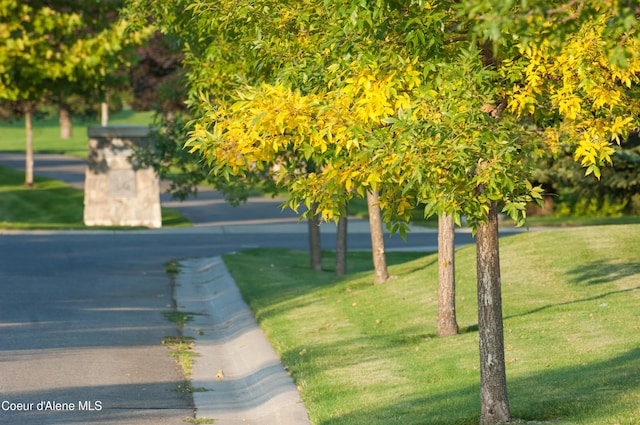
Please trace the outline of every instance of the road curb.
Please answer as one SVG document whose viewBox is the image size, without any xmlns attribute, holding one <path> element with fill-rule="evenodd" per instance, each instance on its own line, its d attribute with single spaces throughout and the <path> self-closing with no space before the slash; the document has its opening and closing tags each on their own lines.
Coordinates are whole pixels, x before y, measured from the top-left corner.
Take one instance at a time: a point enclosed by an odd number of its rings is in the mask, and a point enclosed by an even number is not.
<svg viewBox="0 0 640 425">
<path fill-rule="evenodd" d="M 195 358 L 192 373 L 192 386 L 197 390 L 193 394 L 198 418 L 214 419 L 217 425 L 254 424 L 272 425 L 309 424 L 308 415 L 295 384 L 282 365 L 279 358 L 261 330 L 220 257 L 181 260 L 180 271 L 176 277 L 176 300 L 178 311 L 197 313 L 184 325 L 183 334 L 196 339 L 195 351 L 200 355 Z"/>
</svg>

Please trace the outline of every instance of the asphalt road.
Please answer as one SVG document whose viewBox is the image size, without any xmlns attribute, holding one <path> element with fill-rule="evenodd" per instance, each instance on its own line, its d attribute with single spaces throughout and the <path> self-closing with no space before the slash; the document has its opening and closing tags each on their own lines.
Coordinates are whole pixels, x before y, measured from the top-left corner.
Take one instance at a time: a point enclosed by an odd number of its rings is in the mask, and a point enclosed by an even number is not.
<svg viewBox="0 0 640 425">
<path fill-rule="evenodd" d="M 160 342 L 164 336 L 177 334 L 175 326 L 162 315 L 173 306 L 173 290 L 163 265 L 169 260 L 196 257 L 210 257 L 251 247 L 307 248 L 306 224 L 298 223 L 291 213 L 281 213 L 280 201 L 257 198 L 238 208 L 226 206 L 216 192 L 205 192 L 199 199 L 180 204 L 165 200 L 164 205 L 179 209 L 197 223 L 192 228 L 125 231 L 52 231 L 0 232 L 0 424 L 183 424 L 184 418 L 193 416 L 192 395 L 175 391 L 183 382 L 181 374 Z M 39 156 L 36 160 L 36 173 L 73 181 L 84 167 L 74 159 Z M 431 229 L 408 234 L 407 241 L 387 235 L 387 249 L 434 250 L 438 236 Z M 366 223 L 356 220 L 350 223 L 349 249 L 371 249 Z M 326 223 L 323 227 L 323 247 L 332 250 L 335 243 L 335 226 Z M 0 155 L 0 165 L 19 164 L 12 155 Z M 472 243 L 469 232 L 457 234 L 457 244 Z"/>
<path fill-rule="evenodd" d="M 118 246 L 127 241 L 102 234 L 99 239 L 79 235 L 23 235 L 0 236 L 0 329 L 0 424 L 80 424 L 100 423 L 123 424 L 183 424 L 182 419 L 193 415 L 191 395 L 175 391 L 184 379 L 160 342 L 164 336 L 176 334 L 176 328 L 161 315 L 170 309 L 173 301 L 172 290 L 161 263 L 145 255 L 137 255 L 136 246 Z M 21 408 L 31 409 L 27 411 L 13 410 Z"/>
</svg>

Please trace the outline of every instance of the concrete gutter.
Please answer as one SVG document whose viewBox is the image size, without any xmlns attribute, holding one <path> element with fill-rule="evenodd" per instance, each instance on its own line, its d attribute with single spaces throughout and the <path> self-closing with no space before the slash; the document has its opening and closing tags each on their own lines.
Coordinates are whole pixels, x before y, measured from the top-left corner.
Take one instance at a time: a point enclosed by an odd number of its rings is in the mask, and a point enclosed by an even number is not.
<svg viewBox="0 0 640 425">
<path fill-rule="evenodd" d="M 217 425 L 253 424 L 274 425 L 309 425 L 308 415 L 295 384 L 282 365 L 279 358 L 261 330 L 220 257 L 184 260 L 180 262 L 180 271 L 176 278 L 176 298 L 178 311 L 198 313 L 193 319 L 185 324 L 183 334 L 196 339 L 195 351 L 201 356 L 195 358 L 192 373 L 192 384 L 195 389 L 207 389 L 193 393 L 196 415 L 200 419 L 214 419 Z"/>
</svg>

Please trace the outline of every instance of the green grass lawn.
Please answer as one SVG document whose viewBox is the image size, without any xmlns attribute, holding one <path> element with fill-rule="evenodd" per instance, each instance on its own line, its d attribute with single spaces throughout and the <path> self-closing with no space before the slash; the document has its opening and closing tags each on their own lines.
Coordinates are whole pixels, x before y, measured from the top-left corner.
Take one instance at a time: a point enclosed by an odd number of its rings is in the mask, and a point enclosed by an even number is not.
<svg viewBox="0 0 640 425">
<path fill-rule="evenodd" d="M 88 143 L 87 126 L 100 126 L 99 120 L 74 120 L 72 139 L 64 140 L 60 138 L 60 129 L 58 119 L 55 115 L 45 119 L 33 120 L 33 143 L 35 152 L 59 153 L 82 157 L 87 157 Z M 9 152 L 25 152 L 25 129 L 23 120 L 8 123 L 0 121 L 0 151 Z M 132 125 L 150 125 L 153 118 L 153 112 L 134 112 L 130 110 L 124 110 L 110 116 L 110 124 L 115 125 L 121 124 Z"/>
<path fill-rule="evenodd" d="M 5 229 L 78 229 L 87 228 L 83 222 L 83 208 L 84 192 L 60 182 L 36 176 L 34 188 L 29 189 L 24 186 L 24 173 L 0 166 L 0 228 Z M 181 214 L 172 209 L 162 208 L 162 222 L 165 227 L 185 226 L 190 224 Z"/>
<path fill-rule="evenodd" d="M 604 225 L 613 224 L 640 224 L 640 216 L 633 216 L 628 215 L 615 217 L 595 216 L 528 216 L 526 224 L 530 227 L 555 227 L 578 226 Z M 349 203 L 349 214 L 356 217 L 363 218 L 368 218 L 368 213 L 366 199 L 354 198 Z M 426 220 L 423 217 L 424 211 L 417 207 L 412 213 L 412 224 L 415 225 L 433 228 L 437 228 L 437 217 L 433 216 Z M 510 227 L 514 226 L 513 222 L 507 218 L 502 224 L 503 226 Z"/>
<path fill-rule="evenodd" d="M 479 421 L 479 372 L 475 272 L 475 248 L 470 246 L 457 250 L 457 306 L 461 335 L 437 339 L 437 258 L 435 254 L 389 253 L 390 272 L 398 278 L 374 287 L 369 253 L 351 253 L 349 259 L 350 275 L 337 279 L 331 271 L 313 272 L 308 267 L 308 255 L 303 252 L 269 249 L 250 250 L 223 257 L 265 332 L 298 385 L 314 424 L 401 424 L 476 425 Z M 501 257 L 508 389 L 513 417 L 536 423 L 596 425 L 636 425 L 640 423 L 640 224 L 566 229 L 555 231 L 528 233 L 501 239 Z M 329 255 L 324 268 L 331 270 L 332 260 Z"/>
<path fill-rule="evenodd" d="M 7 229 L 77 229 L 86 228 L 83 223 L 83 192 L 57 181 L 35 177 L 36 187 L 31 189 L 24 188 L 24 173 L 0 167 L 0 228 Z M 60 153 L 86 158 L 88 146 L 87 127 L 100 125 L 98 121 L 74 121 L 73 138 L 66 140 L 60 139 L 58 117 L 50 117 L 46 119 L 34 120 L 34 152 Z M 0 123 L 0 151 L 9 152 L 25 152 L 25 136 L 24 121 L 20 120 L 12 123 Z M 134 112 L 130 110 L 125 110 L 111 116 L 109 124 L 140 125 L 149 125 L 154 117 L 152 112 Z M 190 224 L 181 214 L 172 209 L 162 208 L 163 227 L 185 226 Z"/>
</svg>

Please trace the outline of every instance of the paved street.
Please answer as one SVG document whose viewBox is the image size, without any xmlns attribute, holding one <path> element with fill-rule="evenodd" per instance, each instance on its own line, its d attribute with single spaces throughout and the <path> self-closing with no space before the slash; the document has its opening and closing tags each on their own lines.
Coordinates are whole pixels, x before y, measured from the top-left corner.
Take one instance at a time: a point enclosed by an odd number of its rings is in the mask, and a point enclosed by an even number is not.
<svg viewBox="0 0 640 425">
<path fill-rule="evenodd" d="M 246 205 L 234 209 L 223 203 L 215 192 L 204 192 L 202 198 L 181 204 L 164 200 L 164 205 L 179 209 L 197 223 L 191 228 L 124 231 L 0 231 L 0 424 L 183 424 L 183 419 L 193 415 L 192 396 L 175 391 L 182 382 L 181 374 L 160 343 L 164 336 L 177 334 L 175 326 L 162 315 L 173 306 L 173 290 L 163 264 L 169 260 L 196 257 L 211 257 L 250 247 L 268 247 L 307 248 L 306 224 L 297 222 L 291 213 L 281 213 L 278 200 L 253 199 Z M 78 175 L 84 168 L 77 160 L 53 156 L 39 156 L 36 160 L 36 174 L 57 176 L 81 185 Z M 436 249 L 436 235 L 431 229 L 409 234 L 406 243 L 399 236 L 387 237 L 387 249 Z M 370 249 L 367 223 L 352 220 L 348 245 L 351 249 Z M 327 224 L 322 227 L 324 248 L 334 249 L 335 225 Z M 14 156 L 2 154 L 0 164 L 19 166 Z M 457 236 L 460 245 L 473 241 L 467 232 Z"/>
<path fill-rule="evenodd" d="M 193 415 L 191 395 L 176 392 L 177 385 L 182 384 L 182 377 L 160 342 L 164 336 L 175 335 L 176 330 L 161 314 L 172 307 L 172 291 L 161 262 L 137 254 L 133 246 L 119 248 L 110 235 L 102 235 L 102 241 L 110 238 L 111 244 L 81 236 L 5 235 L 0 238 L 0 290 L 3 294 L 0 298 L 0 378 L 1 398 L 0 423 L 15 424 L 69 424 L 73 423 L 152 424 L 182 424 L 182 419 Z M 11 411 L 12 403 L 24 403 L 31 408 L 29 412 Z M 56 403 L 68 403 L 64 411 L 57 411 Z"/>
</svg>

